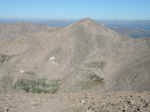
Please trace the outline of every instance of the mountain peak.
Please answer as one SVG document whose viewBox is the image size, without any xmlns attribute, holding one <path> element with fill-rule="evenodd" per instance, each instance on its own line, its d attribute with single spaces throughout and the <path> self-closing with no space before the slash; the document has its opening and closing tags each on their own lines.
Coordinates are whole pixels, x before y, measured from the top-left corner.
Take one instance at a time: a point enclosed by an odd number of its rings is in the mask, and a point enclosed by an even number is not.
<svg viewBox="0 0 150 112">
<path fill-rule="evenodd" d="M 90 22 L 88 21 L 92 22 L 93 20 L 89 18 L 84 18 L 79 21 L 84 22 Z"/>
<path fill-rule="evenodd" d="M 66 27 L 65 26 L 65 30 L 69 31 L 72 30 L 76 31 L 76 29 L 81 29 L 82 28 L 83 30 L 83 27 L 85 31 L 92 32 L 99 32 L 99 31 L 107 33 L 105 32 L 109 30 L 106 30 L 109 28 L 105 28 L 104 25 L 100 24 L 93 20 L 89 18 L 83 18 L 85 19 L 81 19 L 81 20 L 74 23 Z"/>
<path fill-rule="evenodd" d="M 75 27 L 79 25 L 82 25 L 87 27 L 87 25 L 94 26 L 98 24 L 93 20 L 89 18 L 85 18 L 83 19 L 82 19 L 76 22 L 75 23 L 68 26 L 67 25 L 67 29 L 69 27 Z"/>
<path fill-rule="evenodd" d="M 81 23 L 95 23 L 92 19 L 88 18 L 83 18 L 85 19 L 82 19 L 78 22 Z"/>
</svg>

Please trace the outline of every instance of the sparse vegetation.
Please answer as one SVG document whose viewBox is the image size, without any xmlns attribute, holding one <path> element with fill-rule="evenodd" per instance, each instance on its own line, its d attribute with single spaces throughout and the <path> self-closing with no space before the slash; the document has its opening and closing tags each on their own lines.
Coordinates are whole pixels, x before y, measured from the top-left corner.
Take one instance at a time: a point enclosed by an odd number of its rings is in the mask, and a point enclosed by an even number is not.
<svg viewBox="0 0 150 112">
<path fill-rule="evenodd" d="M 81 70 L 80 68 L 81 77 L 80 79 L 82 80 L 78 81 L 77 80 L 76 86 L 81 88 L 83 90 L 91 89 L 97 86 L 100 86 L 104 84 L 103 73 L 103 68 L 105 67 L 106 63 L 103 61 L 96 60 L 89 62 L 85 63 L 83 67 L 82 68 Z"/>
<path fill-rule="evenodd" d="M 102 78 L 101 78 L 95 74 L 94 73 L 92 74 L 87 75 L 87 80 L 80 83 L 82 87 L 82 89 L 92 89 L 94 87 L 99 86 L 97 85 L 102 85 L 104 83 L 104 79 Z"/>
<path fill-rule="evenodd" d="M 104 79 L 100 77 L 100 76 L 95 73 L 91 71 L 87 71 L 81 75 L 83 75 L 82 78 L 83 76 L 82 80 L 78 81 L 75 86 L 78 87 L 83 90 L 88 90 L 93 88 L 97 86 L 102 86 L 104 83 Z"/>
<path fill-rule="evenodd" d="M 105 67 L 106 63 L 103 61 L 95 61 L 91 62 L 84 65 L 89 68 L 102 69 Z"/>
<path fill-rule="evenodd" d="M 18 90 L 22 90 L 28 93 L 28 92 L 35 93 L 49 93 L 53 94 L 57 92 L 59 88 L 60 84 L 60 80 L 54 80 L 38 79 L 37 80 L 31 79 L 21 79 L 17 81 L 14 88 Z"/>
<path fill-rule="evenodd" d="M 11 57 L 11 56 L 3 54 L 0 54 L 0 64 L 2 64 L 6 62 L 8 62 Z"/>
<path fill-rule="evenodd" d="M 104 79 L 99 77 L 97 74 L 93 73 L 93 74 L 88 75 L 88 79 L 91 81 L 93 81 L 101 83 L 105 80 Z"/>
<path fill-rule="evenodd" d="M 93 88 L 101 84 L 102 86 L 103 82 L 102 84 L 103 81 L 98 81 L 100 82 L 96 81 L 92 81 L 88 80 L 88 81 L 79 82 L 79 86 L 80 86 L 82 90 L 88 90 Z"/>
<path fill-rule="evenodd" d="M 61 82 L 60 80 L 50 80 L 42 78 L 37 78 L 36 74 L 33 72 L 27 72 L 27 73 L 32 76 L 26 76 L 28 77 L 23 76 L 22 78 L 15 78 L 13 75 L 9 74 L 2 76 L 0 82 L 0 90 L 1 94 L 3 92 L 5 93 L 11 91 L 23 91 L 29 93 L 46 93 L 55 94 L 58 90 L 60 86 Z"/>
<path fill-rule="evenodd" d="M 36 73 L 32 71 L 27 71 L 23 74 L 27 74 L 32 76 L 36 76 Z"/>
</svg>

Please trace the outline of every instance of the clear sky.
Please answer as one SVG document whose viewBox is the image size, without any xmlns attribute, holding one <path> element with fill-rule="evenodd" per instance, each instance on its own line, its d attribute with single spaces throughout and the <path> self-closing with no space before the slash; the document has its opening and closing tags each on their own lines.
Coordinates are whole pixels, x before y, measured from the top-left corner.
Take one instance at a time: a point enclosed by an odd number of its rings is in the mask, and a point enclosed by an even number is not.
<svg viewBox="0 0 150 112">
<path fill-rule="evenodd" d="M 150 20 L 150 0 L 0 0 L 0 18 L 10 18 L 29 19 L 78 19 L 86 17 L 89 17 L 95 19 L 101 19 L 126 20 L 126 19 L 131 20 L 141 20 L 139 19 L 146 20 Z"/>
</svg>

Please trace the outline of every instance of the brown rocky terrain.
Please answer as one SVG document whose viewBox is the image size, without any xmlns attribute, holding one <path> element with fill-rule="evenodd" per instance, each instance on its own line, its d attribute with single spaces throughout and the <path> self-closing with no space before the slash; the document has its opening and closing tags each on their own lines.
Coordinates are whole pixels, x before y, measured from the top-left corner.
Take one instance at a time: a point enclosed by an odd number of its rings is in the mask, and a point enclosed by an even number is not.
<svg viewBox="0 0 150 112">
<path fill-rule="evenodd" d="M 14 93 L 8 94 L 1 94 L 0 97 L 0 111 L 3 112 L 44 112 L 93 112 L 150 112 L 150 93 L 148 92 L 141 93 L 127 92 L 117 92 L 113 93 L 108 93 L 106 94 L 102 93 L 98 94 L 94 93 L 75 93 L 59 94 L 55 95 L 41 94 L 18 94 Z"/>
<path fill-rule="evenodd" d="M 150 88 L 149 84 L 150 76 L 150 57 L 149 59 L 150 51 L 150 39 L 146 38 L 139 38 L 135 39 L 127 36 L 123 36 L 108 28 L 103 25 L 97 23 L 90 19 L 84 19 L 66 27 L 60 28 L 55 28 L 41 25 L 21 23 L 13 24 L 0 24 L 0 94 L 1 92 L 0 101 L 0 111 L 13 112 L 40 112 L 44 111 L 57 112 L 100 112 L 98 111 L 107 112 L 114 112 L 118 111 L 125 112 L 132 112 L 136 111 L 149 112 L 149 92 Z M 87 98 L 83 98 L 86 94 L 90 94 Z"/>
</svg>

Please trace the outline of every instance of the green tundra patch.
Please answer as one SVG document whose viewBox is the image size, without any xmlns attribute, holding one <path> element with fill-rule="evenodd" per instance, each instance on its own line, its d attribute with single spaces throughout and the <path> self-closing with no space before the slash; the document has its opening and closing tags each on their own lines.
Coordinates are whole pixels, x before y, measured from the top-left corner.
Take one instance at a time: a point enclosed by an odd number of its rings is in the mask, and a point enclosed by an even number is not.
<svg viewBox="0 0 150 112">
<path fill-rule="evenodd" d="M 53 94 L 57 92 L 59 88 L 60 84 L 60 80 L 55 80 L 39 79 L 35 79 L 37 80 L 31 79 L 21 79 L 17 81 L 14 88 L 18 90 L 22 90 L 28 93 L 30 92 L 33 93 L 49 93 Z"/>
</svg>

